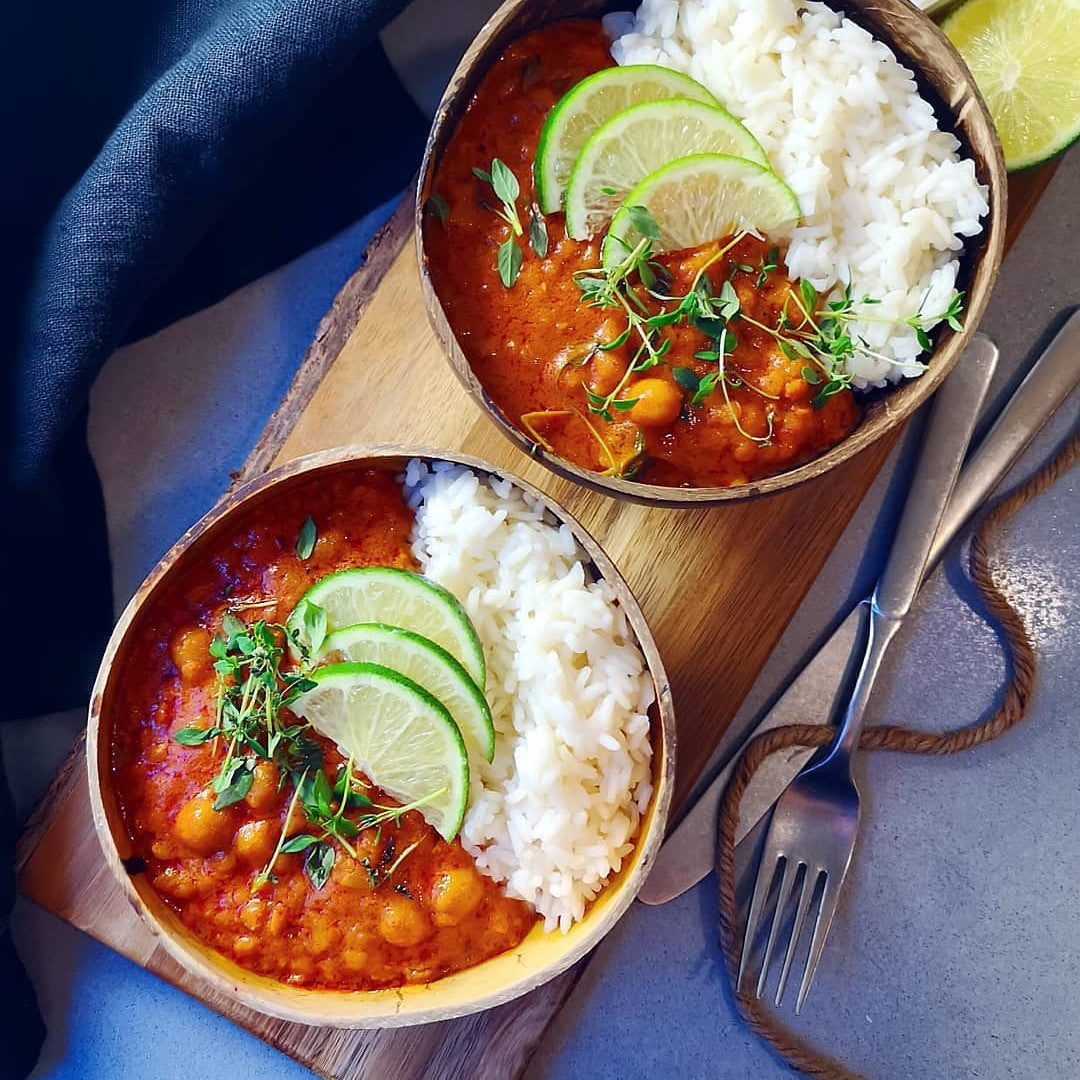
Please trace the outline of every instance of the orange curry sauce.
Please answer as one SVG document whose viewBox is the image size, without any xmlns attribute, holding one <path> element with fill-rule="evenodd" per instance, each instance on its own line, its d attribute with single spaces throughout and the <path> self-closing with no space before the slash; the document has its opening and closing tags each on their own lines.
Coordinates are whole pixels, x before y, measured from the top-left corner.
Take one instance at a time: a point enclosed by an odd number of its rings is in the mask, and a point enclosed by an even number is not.
<svg viewBox="0 0 1080 1080">
<path fill-rule="evenodd" d="M 767 333 L 735 320 L 736 348 L 727 359 L 728 401 L 718 387 L 696 407 L 671 372 L 686 367 L 700 377 L 717 370 L 717 365 L 694 355 L 715 347 L 704 334 L 684 324 L 662 331 L 673 342 L 662 363 L 635 376 L 619 397 L 639 402 L 627 412 L 613 412 L 611 421 L 589 412 L 585 387 L 602 397 L 614 389 L 631 361 L 633 342 L 605 353 L 593 346 L 614 340 L 627 324 L 619 311 L 585 306 L 573 273 L 600 266 L 600 237 L 583 243 L 565 237 L 562 213 L 546 217 L 550 249 L 542 259 L 523 241 L 524 263 L 515 285 L 505 289 L 497 272 L 496 251 L 511 233 L 490 207 L 498 201 L 472 168 L 490 169 L 493 157 L 503 159 L 520 182 L 519 212 L 527 228 L 535 152 L 544 120 L 561 96 L 583 78 L 612 64 L 607 37 L 596 20 L 569 20 L 548 25 L 511 44 L 484 79 L 445 151 L 432 189 L 449 207 L 445 222 L 433 211 L 425 215 L 425 244 L 431 276 L 450 323 L 475 373 L 502 414 L 530 437 L 580 467 L 668 486 L 732 486 L 774 474 L 810 459 L 843 438 L 855 426 L 859 409 L 846 389 L 815 409 L 810 402 L 818 391 L 802 378 L 803 360 L 785 358 Z M 774 270 L 758 288 L 758 268 L 767 264 L 772 244 L 748 236 L 707 270 L 715 294 L 730 279 L 745 312 L 766 326 L 775 326 L 791 282 Z M 670 296 L 681 296 L 691 289 L 696 272 L 723 246 L 722 242 L 658 257 L 671 276 Z"/>
<path fill-rule="evenodd" d="M 284 622 L 303 592 L 325 574 L 351 566 L 382 565 L 416 569 L 408 546 L 412 517 L 392 476 L 367 470 L 292 488 L 290 493 L 243 515 L 199 565 L 143 610 L 137 652 L 130 654 L 113 734 L 113 776 L 132 846 L 152 884 L 199 938 L 248 969 L 300 987 L 360 990 L 429 981 L 478 963 L 518 944 L 537 920 L 529 905 L 505 897 L 495 883 L 480 874 L 458 842 L 445 843 L 415 810 L 403 816 L 398 827 L 366 828 L 352 843 L 372 867 L 384 867 L 416 840 L 420 842 L 390 877 L 373 886 L 368 870 L 339 847 L 330 880 L 317 891 L 303 873 L 301 854 L 280 855 L 272 871 L 277 880 L 255 888 L 255 876 L 268 864 L 284 826 L 293 787 L 268 760 L 260 762 L 245 800 L 218 812 L 207 786 L 220 767 L 224 746 L 181 746 L 173 737 L 184 726 L 209 727 L 214 717 L 216 678 L 208 648 L 227 611 L 246 621 Z M 317 542 L 309 560 L 296 555 L 297 531 L 309 513 L 318 527 Z M 328 741 L 320 739 L 328 781 L 333 782 L 342 758 Z M 295 809 L 288 834 L 319 832 Z M 398 805 L 372 790 L 376 804 Z"/>
</svg>

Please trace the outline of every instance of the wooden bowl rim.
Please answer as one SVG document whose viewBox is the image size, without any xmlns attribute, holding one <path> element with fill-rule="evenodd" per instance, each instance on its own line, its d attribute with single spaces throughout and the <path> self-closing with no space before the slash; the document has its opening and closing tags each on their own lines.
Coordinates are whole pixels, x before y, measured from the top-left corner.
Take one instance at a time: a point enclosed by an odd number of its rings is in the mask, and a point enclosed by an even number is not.
<svg viewBox="0 0 1080 1080">
<path fill-rule="evenodd" d="M 676 735 L 670 685 L 656 645 L 636 598 L 607 554 L 580 522 L 553 498 L 509 470 L 470 455 L 419 446 L 378 444 L 346 446 L 298 457 L 228 493 L 169 549 L 136 591 L 124 609 L 110 637 L 91 694 L 87 732 L 87 763 L 92 819 L 107 861 L 126 898 L 168 954 L 183 967 L 229 999 L 261 1013 L 307 1025 L 349 1028 L 400 1027 L 448 1019 L 497 1006 L 525 994 L 560 974 L 595 947 L 635 899 L 663 838 L 674 785 Z M 131 844 L 116 804 L 110 780 L 111 719 L 109 715 L 119 654 L 140 611 L 171 577 L 189 550 L 222 527 L 238 511 L 283 485 L 318 473 L 370 467 L 397 469 L 413 458 L 456 463 L 512 483 L 541 502 L 556 520 L 569 526 L 597 573 L 611 585 L 641 646 L 656 695 L 652 732 L 654 789 L 631 855 L 569 933 L 539 934 L 539 923 L 519 946 L 485 962 L 430 983 L 383 990 L 347 992 L 297 988 L 245 970 L 192 935 L 148 883 L 142 889 L 156 902 L 152 911 L 124 864 L 120 849 Z M 499 976 L 487 991 L 468 995 L 468 985 L 490 971 Z M 528 963 L 530 952 L 555 953 L 539 967 Z"/>
<path fill-rule="evenodd" d="M 473 371 L 451 327 L 430 277 L 424 242 L 424 210 L 440 155 L 458 119 L 452 115 L 462 98 L 471 94 L 498 54 L 498 45 L 514 24 L 527 18 L 536 0 L 505 0 L 476 35 L 454 72 L 432 120 L 417 184 L 414 211 L 414 240 L 425 307 L 433 329 L 459 382 L 505 436 L 525 453 L 565 480 L 617 498 L 657 507 L 701 507 L 760 497 L 789 489 L 830 472 L 893 431 L 926 402 L 957 363 L 984 315 L 1004 254 L 1007 190 L 1002 147 L 984 100 L 965 62 L 938 26 L 908 0 L 830 0 L 832 7 L 871 29 L 915 75 L 921 92 L 930 87 L 936 117 L 961 141 L 981 180 L 989 186 L 989 211 L 978 238 L 969 238 L 961 258 L 960 278 L 969 277 L 962 332 L 936 327 L 937 344 L 926 361 L 929 369 L 917 378 L 905 379 L 884 388 L 853 432 L 821 455 L 792 469 L 735 487 L 676 488 L 607 477 L 575 465 L 529 439 L 496 406 Z M 915 45 L 881 26 L 883 17 L 919 27 L 938 51 L 938 62 L 947 68 L 948 85 L 941 85 L 933 73 L 911 55 Z M 573 6 L 586 18 L 624 5 L 601 0 L 555 0 L 544 7 L 557 7 L 561 13 L 538 21 L 536 25 L 574 16 Z"/>
</svg>

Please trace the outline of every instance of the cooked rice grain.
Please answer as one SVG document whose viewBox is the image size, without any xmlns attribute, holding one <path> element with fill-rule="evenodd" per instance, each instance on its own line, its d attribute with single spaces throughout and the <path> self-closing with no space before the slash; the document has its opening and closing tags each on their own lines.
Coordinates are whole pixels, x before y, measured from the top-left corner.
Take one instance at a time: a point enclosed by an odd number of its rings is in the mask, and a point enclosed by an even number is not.
<svg viewBox="0 0 1080 1080">
<path fill-rule="evenodd" d="M 509 482 L 483 478 L 467 468 L 439 463 L 431 469 L 414 459 L 407 468 L 404 485 L 416 516 L 413 549 L 425 575 L 447 587 L 463 604 L 483 644 L 487 666 L 487 693 L 496 730 L 495 759 L 474 769 L 470 799 L 460 838 L 482 872 L 505 884 L 507 893 L 533 904 L 549 928 L 568 929 L 627 857 L 652 794 L 648 709 L 654 698 L 651 679 L 624 613 L 605 580 L 591 581 L 570 529 L 547 522 L 543 508 Z"/>
<path fill-rule="evenodd" d="M 955 288 L 964 238 L 977 235 L 988 208 L 988 189 L 977 182 L 973 161 L 960 155 L 958 139 L 939 128 L 931 105 L 919 95 L 914 78 L 885 44 L 823 3 L 794 0 L 644 0 L 632 22 L 624 12 L 607 17 L 614 59 L 621 64 L 655 63 L 685 72 L 707 86 L 757 136 L 774 167 L 798 195 L 805 216 L 791 236 L 786 261 L 790 276 L 807 279 L 824 295 L 850 282 L 855 299 L 867 295 L 881 302 L 859 311 L 868 316 L 906 319 L 914 314 L 937 315 L 945 309 Z M 915 330 L 884 322 L 859 320 L 850 327 L 867 345 L 851 364 L 855 386 L 864 387 L 922 373 Z"/>
</svg>

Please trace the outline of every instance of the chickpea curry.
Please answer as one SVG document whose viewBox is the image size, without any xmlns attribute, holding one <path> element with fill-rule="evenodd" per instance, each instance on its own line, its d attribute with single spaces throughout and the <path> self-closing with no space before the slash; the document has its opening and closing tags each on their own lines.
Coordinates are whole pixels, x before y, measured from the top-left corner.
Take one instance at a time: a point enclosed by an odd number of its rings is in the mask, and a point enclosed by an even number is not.
<svg viewBox="0 0 1080 1080">
<path fill-rule="evenodd" d="M 562 213 L 541 215 L 534 199 L 533 165 L 542 128 L 555 103 L 584 77 L 612 66 L 607 35 L 596 20 L 569 20 L 548 25 L 511 44 L 481 83 L 438 165 L 425 212 L 424 235 L 428 269 L 450 325 L 478 379 L 503 415 L 537 445 L 585 469 L 665 486 L 729 486 L 745 484 L 803 463 L 847 436 L 860 414 L 850 389 L 826 383 L 803 349 L 778 339 L 774 327 L 812 323 L 815 299 L 784 276 L 779 246 L 746 232 L 693 248 L 630 258 L 617 276 L 602 271 L 601 237 L 577 241 L 567 237 Z"/>
<path fill-rule="evenodd" d="M 284 620 L 313 581 L 345 567 L 380 566 L 414 569 L 408 541 L 413 520 L 394 478 L 370 469 L 293 486 L 272 505 L 244 512 L 204 559 L 143 609 L 139 664 L 128 664 L 123 702 L 114 723 L 112 767 L 117 796 L 133 848 L 130 872 L 142 872 L 195 936 L 249 970 L 300 987 L 340 990 L 363 990 L 429 982 L 515 947 L 537 921 L 531 906 L 505 896 L 495 882 L 481 875 L 459 842 L 444 841 L 417 810 L 402 807 L 351 770 L 333 743 L 289 717 L 289 691 L 301 683 L 282 644 Z M 233 707 L 236 655 L 266 655 L 281 666 L 270 681 L 285 743 L 254 745 L 263 752 L 243 759 L 225 737 L 207 738 L 221 709 Z"/>
</svg>

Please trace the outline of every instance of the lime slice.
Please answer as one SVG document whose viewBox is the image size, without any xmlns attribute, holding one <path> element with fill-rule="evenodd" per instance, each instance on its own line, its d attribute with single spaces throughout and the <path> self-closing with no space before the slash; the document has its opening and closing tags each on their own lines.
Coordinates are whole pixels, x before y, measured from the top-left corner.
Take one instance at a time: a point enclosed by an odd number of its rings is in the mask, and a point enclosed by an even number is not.
<svg viewBox="0 0 1080 1080">
<path fill-rule="evenodd" d="M 491 762 L 494 752 L 494 729 L 489 707 L 482 692 L 461 664 L 445 649 L 422 635 L 397 627 L 374 622 L 345 627 L 328 635 L 317 655 L 319 659 L 330 663 L 351 662 L 374 663 L 398 672 L 422 687 L 445 706 L 460 730 L 470 754 Z"/>
<path fill-rule="evenodd" d="M 541 132 L 534 169 L 536 194 L 540 208 L 545 214 L 559 210 L 575 161 L 589 137 L 609 118 L 633 105 L 656 100 L 680 97 L 715 105 L 719 104 L 710 92 L 690 77 L 672 70 L 652 65 L 629 65 L 605 69 L 579 82 L 554 106 Z"/>
<path fill-rule="evenodd" d="M 329 634 L 343 627 L 361 623 L 382 622 L 416 632 L 438 644 L 458 660 L 478 686 L 484 686 L 485 668 L 482 648 L 470 620 L 455 597 L 442 587 L 419 575 L 407 571 L 384 567 L 368 567 L 341 571 L 324 577 L 306 592 L 290 616 L 287 625 L 291 639 L 295 633 L 307 644 L 310 640 L 304 621 L 305 600 L 326 612 L 326 629 Z"/>
<path fill-rule="evenodd" d="M 643 207 L 650 212 L 660 230 L 659 238 L 653 238 L 654 251 L 670 251 L 694 247 L 741 230 L 752 230 L 771 238 L 781 238 L 800 217 L 799 201 L 789 187 L 773 173 L 754 162 L 726 155 L 704 154 L 680 158 L 651 173 L 630 192 L 613 219 L 602 249 L 604 267 L 616 266 L 643 238 L 635 222 L 634 208 Z"/>
<path fill-rule="evenodd" d="M 984 97 L 1001 139 L 1006 169 L 1015 170 L 1035 165 L 1063 151 L 1080 136 L 1080 4 L 1075 0 L 971 0 L 945 20 L 942 27 L 968 65 Z"/>
<path fill-rule="evenodd" d="M 292 711 L 309 722 L 320 734 L 332 740 L 375 785 L 404 804 L 425 800 L 419 809 L 424 817 L 447 841 L 453 838 L 459 830 L 468 799 L 469 772 L 466 748 L 462 736 L 446 708 L 423 688 L 401 674 L 376 664 L 348 663 L 319 668 L 309 676 L 317 685 L 292 703 Z"/>
<path fill-rule="evenodd" d="M 726 110 L 689 99 L 669 99 L 638 104 L 615 115 L 594 132 L 583 147 L 574 167 L 565 194 L 566 230 L 571 239 L 586 239 L 605 228 L 629 191 L 645 177 L 667 163 L 690 154 L 711 153 L 734 155 L 769 167 L 768 159 L 754 136 Z"/>
</svg>

